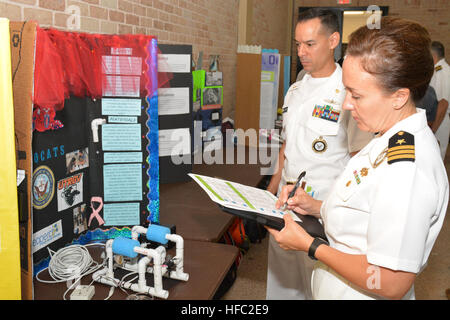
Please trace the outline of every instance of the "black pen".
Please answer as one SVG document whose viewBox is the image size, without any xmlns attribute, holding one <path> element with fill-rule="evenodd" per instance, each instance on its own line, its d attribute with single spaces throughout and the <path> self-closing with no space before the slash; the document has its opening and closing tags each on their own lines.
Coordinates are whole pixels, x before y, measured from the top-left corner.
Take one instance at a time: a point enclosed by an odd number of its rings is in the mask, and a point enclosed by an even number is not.
<svg viewBox="0 0 450 320">
<path fill-rule="evenodd" d="M 282 211 L 286 210 L 287 205 L 287 201 L 295 195 L 296 191 L 300 185 L 301 180 L 303 179 L 306 174 L 306 173 L 304 170 L 299 176 L 297 180 L 293 190 L 292 190 L 288 196 L 288 198 L 281 209 Z"/>
</svg>

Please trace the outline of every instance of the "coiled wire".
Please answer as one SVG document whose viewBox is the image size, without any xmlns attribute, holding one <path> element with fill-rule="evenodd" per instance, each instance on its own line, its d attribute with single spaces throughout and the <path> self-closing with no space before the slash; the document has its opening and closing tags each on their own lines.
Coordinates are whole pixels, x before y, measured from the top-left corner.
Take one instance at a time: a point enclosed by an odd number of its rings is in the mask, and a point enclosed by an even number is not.
<svg viewBox="0 0 450 320">
<path fill-rule="evenodd" d="M 53 280 L 45 280 L 39 279 L 38 275 L 46 269 L 41 270 L 36 276 L 37 280 L 46 283 L 54 283 L 67 281 L 77 279 L 94 272 L 99 269 L 103 265 L 94 261 L 86 247 L 81 245 L 71 245 L 60 249 L 56 253 L 48 248 L 51 257 L 48 268 L 47 266 L 49 274 Z M 96 243 L 91 245 L 97 245 Z"/>
<path fill-rule="evenodd" d="M 69 287 L 64 294 L 63 298 L 65 298 L 66 293 L 74 287 L 79 284 L 79 280 L 83 277 L 96 271 L 104 265 L 105 261 L 104 259 L 103 263 L 98 263 L 92 259 L 91 255 L 86 247 L 92 245 L 105 245 L 101 243 L 94 243 L 83 246 L 84 245 L 71 245 L 60 249 L 56 252 L 48 248 L 49 253 L 51 258 L 48 267 L 40 271 L 36 275 L 36 279 L 41 282 L 46 283 L 57 283 L 75 280 Z M 44 280 L 39 278 L 39 273 L 47 269 L 50 276 L 53 280 Z"/>
</svg>

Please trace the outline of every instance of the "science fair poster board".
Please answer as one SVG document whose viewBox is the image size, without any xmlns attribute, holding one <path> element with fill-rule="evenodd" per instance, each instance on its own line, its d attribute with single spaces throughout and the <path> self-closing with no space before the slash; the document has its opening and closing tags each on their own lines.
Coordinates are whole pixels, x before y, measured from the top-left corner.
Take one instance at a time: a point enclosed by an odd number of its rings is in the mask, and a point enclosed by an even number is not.
<svg viewBox="0 0 450 320">
<path fill-rule="evenodd" d="M 35 274 L 47 266 L 50 259 L 49 250 L 55 251 L 70 244 L 82 244 L 130 235 L 132 226 L 159 222 L 159 183 L 157 39 L 151 36 L 137 35 L 98 35 L 64 32 L 51 29 L 38 29 L 36 47 L 35 93 L 34 97 L 32 153 L 33 174 L 31 184 L 31 197 L 33 204 L 33 229 L 31 250 Z M 41 82 L 65 84 L 62 89 L 43 86 Z M 48 62 L 55 66 L 50 73 L 42 73 Z M 54 77 L 56 81 L 50 82 L 48 77 Z M 54 104 L 48 103 L 57 100 Z"/>
<path fill-rule="evenodd" d="M 189 181 L 188 173 L 192 173 L 193 161 L 193 146 L 194 142 L 193 131 L 193 86 L 192 65 L 192 46 L 188 45 L 162 44 L 157 47 L 160 51 L 158 57 L 158 75 L 163 76 L 170 73 L 170 82 L 167 88 L 160 88 L 158 93 L 159 123 L 159 145 L 160 183 L 162 184 Z"/>
</svg>

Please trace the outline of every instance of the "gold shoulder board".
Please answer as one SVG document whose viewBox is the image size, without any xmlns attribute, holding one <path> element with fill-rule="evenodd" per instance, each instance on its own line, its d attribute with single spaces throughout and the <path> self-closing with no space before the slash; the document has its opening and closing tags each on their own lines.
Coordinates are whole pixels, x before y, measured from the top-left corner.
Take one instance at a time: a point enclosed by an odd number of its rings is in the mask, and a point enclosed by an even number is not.
<svg viewBox="0 0 450 320">
<path fill-rule="evenodd" d="M 415 162 L 415 147 L 414 136 L 409 133 L 404 131 L 400 131 L 392 137 L 391 137 L 389 141 L 389 145 L 387 154 L 388 160 L 388 164 L 392 164 L 396 162 L 404 161 L 408 161 Z"/>
</svg>

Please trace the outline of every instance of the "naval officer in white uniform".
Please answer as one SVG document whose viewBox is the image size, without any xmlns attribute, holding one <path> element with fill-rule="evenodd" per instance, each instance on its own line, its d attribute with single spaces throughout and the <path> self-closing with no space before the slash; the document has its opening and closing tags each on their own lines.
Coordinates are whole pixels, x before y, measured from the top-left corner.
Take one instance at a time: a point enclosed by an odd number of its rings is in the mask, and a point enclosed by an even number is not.
<svg viewBox="0 0 450 320">
<path fill-rule="evenodd" d="M 278 171 L 272 178 L 267 190 L 275 194 L 280 191 L 282 186 L 295 181 L 302 171 L 306 171 L 305 179 L 312 195 L 317 199 L 325 198 L 334 180 L 342 170 L 350 158 L 349 152 L 358 151 L 372 139 L 373 135 L 359 130 L 349 112 L 342 110 L 341 105 L 346 94 L 342 82 L 342 69 L 334 60 L 334 50 L 339 43 L 339 36 L 337 18 L 330 10 L 314 9 L 300 15 L 296 29 L 295 36 L 298 48 L 298 55 L 304 68 L 308 71 L 302 80 L 293 84 L 286 94 L 283 110 L 283 130 L 282 135 L 285 142 L 280 150 Z M 271 236 L 270 236 L 268 254 L 267 299 L 312 299 L 310 282 L 313 264 L 304 252 L 287 252 L 281 249 Z"/>
<path fill-rule="evenodd" d="M 438 101 L 438 106 L 435 120 L 432 127 L 433 131 L 440 144 L 441 156 L 444 160 L 449 141 L 450 133 L 450 110 L 449 106 L 450 98 L 450 67 L 445 60 L 445 49 L 441 42 L 433 41 L 431 48 L 435 69 L 433 76 L 430 82 L 430 86 L 434 87 Z"/>
<path fill-rule="evenodd" d="M 289 215 L 285 215 L 285 227 L 280 231 L 268 229 L 282 249 L 307 252 L 311 258 L 319 260 L 314 269 L 312 281 L 313 299 L 414 299 L 414 279 L 425 267 L 429 256 L 443 223 L 449 200 L 449 190 L 448 179 L 437 142 L 429 126 L 423 109 L 416 109 L 415 103 L 423 97 L 433 73 L 433 62 L 429 49 L 431 41 L 425 28 L 416 23 L 396 18 L 382 17 L 381 29 L 360 28 L 351 35 L 343 68 L 343 81 L 347 91 L 343 108 L 350 111 L 362 130 L 377 133 L 376 137 L 356 155 L 352 158 L 336 181 L 328 197 L 323 202 L 313 199 L 300 189 L 288 203 L 290 208 L 296 211 L 301 210 L 322 218 L 329 245 L 311 237 Z M 292 186 L 285 186 L 276 205 L 280 206 L 286 201 Z"/>
</svg>

